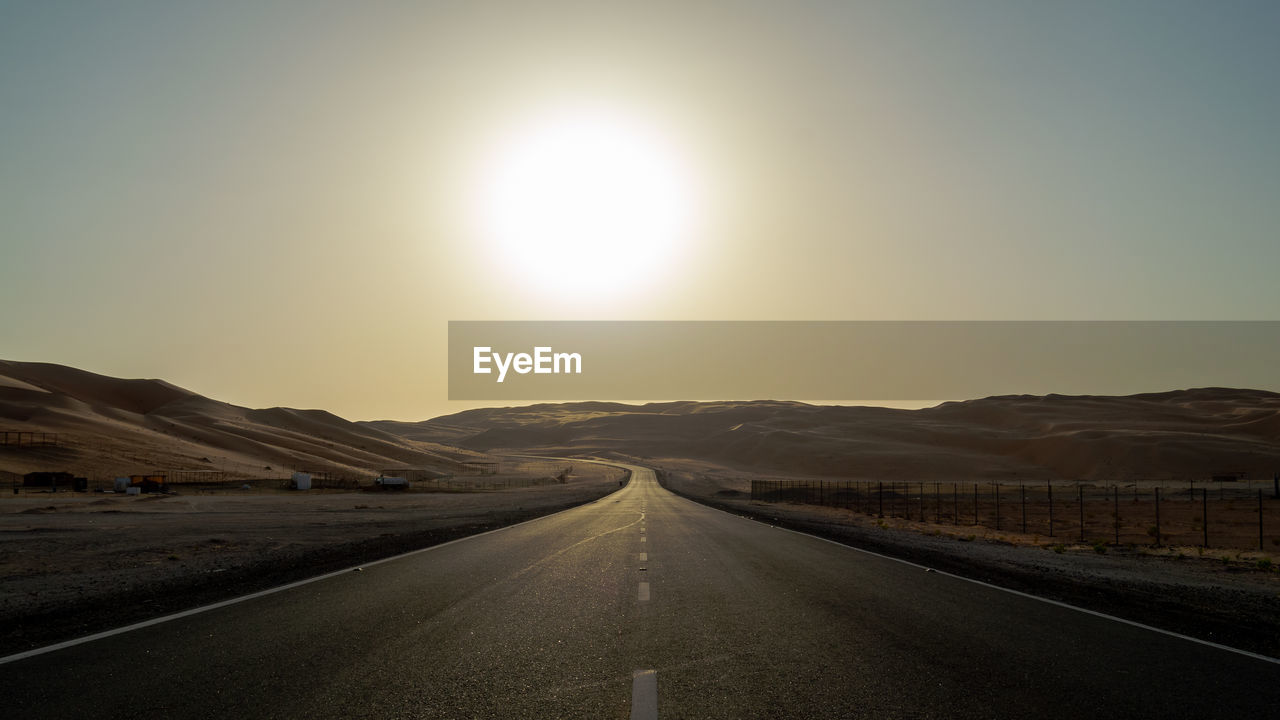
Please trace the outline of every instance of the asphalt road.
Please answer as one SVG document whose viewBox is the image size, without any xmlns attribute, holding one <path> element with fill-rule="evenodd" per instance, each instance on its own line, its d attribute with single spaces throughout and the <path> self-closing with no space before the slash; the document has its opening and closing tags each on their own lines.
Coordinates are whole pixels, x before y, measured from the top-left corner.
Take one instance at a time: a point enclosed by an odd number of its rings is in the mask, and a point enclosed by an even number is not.
<svg viewBox="0 0 1280 720">
<path fill-rule="evenodd" d="M 664 718 L 1270 718 L 1280 702 L 1280 665 L 1029 598 L 708 509 L 662 490 L 649 471 L 636 467 L 629 487 L 586 506 L 179 619 L 0 664 L 0 716 L 11 718 L 137 717 L 156 718 L 619 718 L 660 716 Z"/>
</svg>

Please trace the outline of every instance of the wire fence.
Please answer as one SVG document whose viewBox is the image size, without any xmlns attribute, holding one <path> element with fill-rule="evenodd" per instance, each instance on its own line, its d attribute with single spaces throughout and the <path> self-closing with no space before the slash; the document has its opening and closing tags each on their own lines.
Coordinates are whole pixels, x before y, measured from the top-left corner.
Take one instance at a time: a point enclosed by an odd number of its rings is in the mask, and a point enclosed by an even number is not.
<svg viewBox="0 0 1280 720">
<path fill-rule="evenodd" d="M 972 526 L 1100 545 L 1145 544 L 1280 550 L 1280 497 L 1274 488 L 1218 484 L 1212 488 L 1192 483 L 1175 486 L 1064 484 L 1029 484 L 789 480 L 751 480 L 751 501 L 774 503 L 794 503 L 842 508 L 872 516 L 955 526 Z"/>
</svg>

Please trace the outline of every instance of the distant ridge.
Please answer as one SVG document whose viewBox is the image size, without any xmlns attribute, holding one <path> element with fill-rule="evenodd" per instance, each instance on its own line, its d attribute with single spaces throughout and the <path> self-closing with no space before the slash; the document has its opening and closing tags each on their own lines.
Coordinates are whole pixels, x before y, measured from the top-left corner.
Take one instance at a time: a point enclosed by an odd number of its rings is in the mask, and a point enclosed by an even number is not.
<svg viewBox="0 0 1280 720">
<path fill-rule="evenodd" d="M 53 448 L 0 448 L 0 470 L 19 473 L 39 469 L 102 473 L 156 469 L 213 469 L 248 477 L 301 468 L 365 474 L 393 467 L 433 468 L 445 473 L 496 451 L 515 450 L 565 454 L 617 452 L 635 456 L 701 459 L 757 471 L 896 481 L 962 481 L 984 479 L 1127 481 L 1138 479 L 1204 479 L 1227 472 L 1268 479 L 1280 469 L 1280 394 L 1261 390 L 1208 387 L 1121 396 L 1009 395 L 946 403 L 920 410 L 815 405 L 784 401 L 667 402 L 638 405 L 590 402 L 475 409 L 420 422 L 383 421 L 351 422 L 325 411 L 284 408 L 250 409 L 215 400 L 161 380 L 114 378 L 60 365 L 0 360 L 0 428 L 60 432 L 68 441 Z"/>
<path fill-rule="evenodd" d="M 920 410 L 815 405 L 778 401 L 643 404 L 577 403 L 474 410 L 386 429 L 425 440 L 438 438 L 479 451 L 520 447 L 547 452 L 621 452 L 642 456 L 704 459 L 745 469 L 866 479 L 928 481 L 991 479 L 1122 481 L 1138 479 L 1207 479 L 1214 474 L 1244 472 L 1248 477 L 1269 479 L 1280 470 L 1280 394 L 1261 390 L 1209 387 L 1122 396 L 1009 395 L 946 403 Z"/>
<path fill-rule="evenodd" d="M 260 477 L 297 469 L 322 470 L 344 475 L 377 473 L 381 469 L 412 467 L 448 472 L 483 454 L 438 443 L 405 438 L 366 424 L 350 422 L 326 411 L 285 408 L 251 409 L 217 401 L 161 380 L 115 378 L 60 365 L 0 360 L 0 429 L 25 429 L 59 433 L 62 440 L 57 448 L 0 448 L 0 470 L 21 474 L 34 470 L 62 470 L 97 475 L 165 469 L 203 469 L 224 471 L 232 477 Z"/>
</svg>

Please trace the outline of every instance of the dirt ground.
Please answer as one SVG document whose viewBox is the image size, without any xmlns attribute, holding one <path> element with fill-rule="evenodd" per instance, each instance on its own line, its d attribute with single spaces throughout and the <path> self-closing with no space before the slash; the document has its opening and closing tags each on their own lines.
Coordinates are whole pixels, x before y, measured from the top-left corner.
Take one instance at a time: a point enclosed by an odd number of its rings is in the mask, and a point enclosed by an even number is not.
<svg viewBox="0 0 1280 720">
<path fill-rule="evenodd" d="M 261 491 L 129 496 L 98 493 L 28 494 L 0 499 L 0 655 L 17 651 L 307 577 L 543 515 L 599 498 L 617 489 L 625 472 L 614 468 L 578 462 L 567 482 L 469 492 L 299 492 Z"/>
<path fill-rule="evenodd" d="M 910 520 L 805 504 L 751 502 L 749 493 L 750 479 L 740 472 L 702 462 L 665 458 L 635 461 L 663 469 L 663 484 L 677 493 L 727 511 L 817 535 L 953 573 L 1273 657 L 1280 657 L 1280 574 L 1269 553 L 1179 545 L 1158 547 L 1135 544 L 1111 546 L 1074 542 L 1072 537 L 1050 537 L 975 526 L 921 521 L 919 512 Z"/>
</svg>

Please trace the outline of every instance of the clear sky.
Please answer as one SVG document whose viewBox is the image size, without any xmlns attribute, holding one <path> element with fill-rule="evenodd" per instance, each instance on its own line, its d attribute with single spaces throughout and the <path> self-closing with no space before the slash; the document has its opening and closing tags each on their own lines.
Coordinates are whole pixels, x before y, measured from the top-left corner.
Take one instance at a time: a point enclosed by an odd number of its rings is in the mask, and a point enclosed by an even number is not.
<svg viewBox="0 0 1280 720">
<path fill-rule="evenodd" d="M 1280 2 L 1155 0 L 791 2 L 0 2 L 0 358 L 61 363 L 124 377 L 161 377 L 212 397 L 251 406 L 322 407 L 352 419 L 421 419 L 461 408 L 447 401 L 444 352 L 448 320 L 699 319 L 1276 319 L 1280 294 Z M 555 148 L 557 128 L 596 127 L 599 151 L 565 161 L 590 177 L 601 163 L 662 156 L 655 170 L 637 159 L 628 172 L 656 178 L 631 190 L 635 206 L 588 203 L 631 219 L 583 263 L 549 266 L 534 237 L 495 239 L 494 216 L 542 195 L 510 160 Z M 679 185 L 676 202 L 656 190 Z"/>
</svg>

